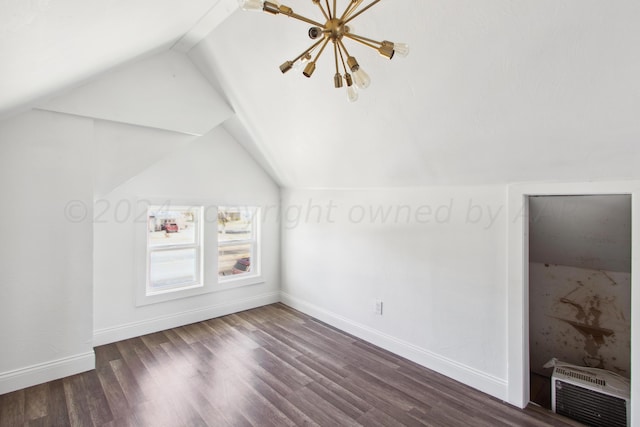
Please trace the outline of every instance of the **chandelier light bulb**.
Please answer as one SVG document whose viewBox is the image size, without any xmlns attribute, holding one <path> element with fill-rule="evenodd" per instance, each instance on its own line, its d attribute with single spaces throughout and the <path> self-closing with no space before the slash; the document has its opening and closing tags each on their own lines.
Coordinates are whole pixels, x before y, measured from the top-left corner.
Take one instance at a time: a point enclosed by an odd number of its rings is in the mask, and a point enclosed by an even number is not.
<svg viewBox="0 0 640 427">
<path fill-rule="evenodd" d="M 303 56 L 299 59 L 293 63 L 293 68 L 295 71 L 299 71 L 299 70 L 304 68 L 306 65 L 311 59 L 311 56 L 308 52 L 307 54 Z"/>
<path fill-rule="evenodd" d="M 358 69 L 354 71 L 353 72 L 353 78 L 355 85 L 356 86 L 360 89 L 365 89 L 369 87 L 371 82 L 371 80 L 368 74 L 360 67 L 358 67 Z"/>
<path fill-rule="evenodd" d="M 347 72 L 344 76 L 344 80 L 346 81 L 347 85 L 347 97 L 349 102 L 356 102 L 358 99 L 358 93 L 356 88 L 354 84 L 353 85 L 353 80 L 352 76 L 348 73 Z"/>
<path fill-rule="evenodd" d="M 356 102 L 358 99 L 358 93 L 354 85 L 347 87 L 347 97 L 349 102 Z"/>
<path fill-rule="evenodd" d="M 242 10 L 249 11 L 262 11 L 263 9 L 263 0 L 238 0 L 238 2 Z"/>
<path fill-rule="evenodd" d="M 402 57 L 407 57 L 409 53 L 409 45 L 405 43 L 394 43 L 393 46 L 393 51 L 394 49 L 396 55 L 398 55 Z"/>
</svg>

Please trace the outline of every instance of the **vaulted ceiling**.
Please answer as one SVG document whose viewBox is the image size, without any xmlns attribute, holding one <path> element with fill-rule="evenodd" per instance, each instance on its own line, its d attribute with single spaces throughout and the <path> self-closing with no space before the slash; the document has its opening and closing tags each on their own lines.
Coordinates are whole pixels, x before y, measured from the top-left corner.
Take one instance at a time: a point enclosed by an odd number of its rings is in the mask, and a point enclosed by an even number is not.
<svg viewBox="0 0 640 427">
<path fill-rule="evenodd" d="M 132 59 L 171 47 L 190 31 L 218 4 L 219 0 L 192 0 L 187 2 L 176 0 L 30 0 L 5 0 L 0 3 L 0 101 L 0 117 L 16 109 L 29 106 L 36 100 L 60 92 Z"/>
<path fill-rule="evenodd" d="M 294 71 L 283 76 L 277 66 L 301 53 L 309 44 L 307 25 L 281 16 L 235 11 L 235 0 L 135 0 L 39 0 L 35 1 L 7 0 L 0 5 L 0 117 L 55 94 L 129 60 L 173 47 L 187 54 L 214 86 L 222 91 L 237 114 L 226 126 L 282 185 L 292 187 L 356 187 L 488 184 L 536 180 L 583 180 L 639 177 L 640 97 L 640 2 L 633 0 L 606 2 L 599 0 L 548 0 L 516 2 L 511 0 L 385 0 L 354 21 L 356 32 L 374 38 L 410 43 L 412 53 L 405 59 L 387 60 L 360 45 L 347 45 L 372 78 L 371 88 L 361 92 L 357 103 L 347 103 L 345 91 L 333 88 L 334 67 L 331 53 L 324 54 L 311 80 Z M 287 4 L 297 12 L 323 20 L 311 1 L 290 0 Z"/>
</svg>

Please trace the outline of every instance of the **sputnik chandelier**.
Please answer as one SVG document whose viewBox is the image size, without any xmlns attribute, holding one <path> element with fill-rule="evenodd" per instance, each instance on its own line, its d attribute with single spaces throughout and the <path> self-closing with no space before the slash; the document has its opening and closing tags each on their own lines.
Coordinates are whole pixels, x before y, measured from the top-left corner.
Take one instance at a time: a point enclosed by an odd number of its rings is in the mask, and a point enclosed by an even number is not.
<svg viewBox="0 0 640 427">
<path fill-rule="evenodd" d="M 310 0 L 318 6 L 325 20 L 324 24 L 297 14 L 290 7 L 279 4 L 276 0 L 269 1 L 261 0 L 239 0 L 240 5 L 243 10 L 262 11 L 275 15 L 280 14 L 302 21 L 313 26 L 308 31 L 309 37 L 313 40 L 317 40 L 313 45 L 292 60 L 284 62 L 280 67 L 281 72 L 285 73 L 304 64 L 303 75 L 310 78 L 316 69 L 316 64 L 329 42 L 333 44 L 335 67 L 334 84 L 335 88 L 342 88 L 346 82 L 347 95 L 350 102 L 355 102 L 358 97 L 357 89 L 366 89 L 370 84 L 370 78 L 359 64 L 355 57 L 351 56 L 344 44 L 343 39 L 349 39 L 376 50 L 381 56 L 391 59 L 397 55 L 406 57 L 409 52 L 408 45 L 403 43 L 394 43 L 387 40 L 380 42 L 353 33 L 350 23 L 381 0 L 374 0 L 364 7 L 360 7 L 364 0 L 349 0 L 347 7 L 340 16 L 336 7 L 337 0 L 333 0 L 333 7 L 331 7 L 329 0 L 325 0 L 326 8 L 320 0 Z M 320 49 L 312 56 L 317 48 Z"/>
</svg>

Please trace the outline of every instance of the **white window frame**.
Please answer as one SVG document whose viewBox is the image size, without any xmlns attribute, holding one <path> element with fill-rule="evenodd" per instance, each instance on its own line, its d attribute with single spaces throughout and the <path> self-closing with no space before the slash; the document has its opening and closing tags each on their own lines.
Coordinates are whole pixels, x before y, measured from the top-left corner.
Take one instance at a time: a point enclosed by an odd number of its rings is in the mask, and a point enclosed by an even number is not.
<svg viewBox="0 0 640 427">
<path fill-rule="evenodd" d="M 141 211 L 136 213 L 136 246 L 137 250 L 136 267 L 136 283 L 135 300 L 136 306 L 141 306 L 179 299 L 203 294 L 215 290 L 215 284 L 208 283 L 206 278 L 210 273 L 205 261 L 209 253 L 213 253 L 213 248 L 204 239 L 209 227 L 204 208 L 206 204 L 198 200 L 182 200 L 178 199 L 150 197 L 138 200 L 137 205 Z M 156 250 L 149 247 L 149 227 L 148 220 L 149 212 L 153 210 L 162 210 L 169 211 L 188 208 L 198 209 L 197 238 L 198 247 L 197 252 L 197 280 L 187 284 L 157 291 L 149 288 L 150 253 Z M 187 245 L 169 245 L 161 247 L 160 250 L 191 247 Z"/>
<path fill-rule="evenodd" d="M 252 234 L 250 239 L 223 241 L 217 240 L 217 259 L 219 259 L 220 250 L 225 247 L 240 244 L 251 244 L 251 269 L 249 273 L 244 274 L 221 276 L 217 274 L 219 286 L 225 289 L 260 283 L 264 282 L 261 272 L 261 257 L 260 248 L 261 236 L 260 221 L 261 209 L 256 206 L 241 206 L 228 204 L 224 206 L 218 206 L 218 212 L 223 209 L 228 210 L 237 210 L 243 212 L 250 211 L 252 223 L 251 228 Z"/>
<path fill-rule="evenodd" d="M 171 198 L 147 197 L 136 199 L 135 244 L 136 250 L 135 267 L 135 306 L 142 306 L 159 303 L 252 285 L 264 283 L 261 270 L 261 255 L 260 250 L 262 234 L 259 220 L 261 213 L 260 207 L 247 207 L 230 203 L 220 204 L 210 200 Z M 159 208 L 165 210 L 171 210 L 182 207 L 199 208 L 201 212 L 199 218 L 199 241 L 200 245 L 199 258 L 200 262 L 199 266 L 200 278 L 199 283 L 160 292 L 148 292 L 149 268 L 148 219 L 149 209 Z M 251 262 L 252 266 L 250 274 L 245 275 L 227 276 L 222 280 L 218 273 L 219 254 L 218 241 L 218 226 L 217 215 L 220 208 L 253 209 L 253 222 L 252 227 L 254 244 Z"/>
<path fill-rule="evenodd" d="M 166 244 L 158 246 L 151 246 L 150 233 L 147 233 L 146 280 L 146 288 L 145 292 L 146 296 L 151 296 L 187 290 L 203 286 L 203 259 L 202 236 L 203 208 L 196 206 L 172 206 L 166 209 L 162 206 L 149 206 L 147 209 L 147 219 L 149 219 L 151 211 L 162 212 L 178 212 L 195 211 L 196 215 L 194 237 L 194 241 L 189 243 L 182 243 Z M 187 249 L 195 250 L 195 279 L 191 281 L 166 286 L 160 289 L 154 288 L 151 283 L 151 269 L 152 265 L 151 258 L 154 253 L 159 253 L 180 250 L 189 250 Z"/>
</svg>

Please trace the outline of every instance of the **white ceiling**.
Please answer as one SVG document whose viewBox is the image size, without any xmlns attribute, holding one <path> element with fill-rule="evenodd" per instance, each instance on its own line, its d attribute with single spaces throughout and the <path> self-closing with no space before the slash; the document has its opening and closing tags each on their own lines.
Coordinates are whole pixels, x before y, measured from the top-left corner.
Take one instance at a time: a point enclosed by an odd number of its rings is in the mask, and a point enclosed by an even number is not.
<svg viewBox="0 0 640 427">
<path fill-rule="evenodd" d="M 22 106 L 27 106 L 35 100 L 76 85 L 84 80 L 120 64 L 159 49 L 167 49 L 192 29 L 218 4 L 219 0 L 23 0 L 2 0 L 0 4 L 0 117 Z"/>
<path fill-rule="evenodd" d="M 202 136 L 235 114 L 230 107 L 211 86 L 185 54 L 170 50 L 116 69 L 94 81 L 85 84 L 78 88 L 67 91 L 62 95 L 42 104 L 37 104 L 38 108 L 51 111 L 165 130 L 191 135 Z"/>
<path fill-rule="evenodd" d="M 186 52 L 214 26 L 223 21 L 205 40 L 190 51 L 189 56 L 211 82 L 223 89 L 237 115 L 232 124 L 236 134 L 282 185 L 293 187 L 373 187 L 454 184 L 486 184 L 534 180 L 582 180 L 639 177 L 640 101 L 640 3 L 636 0 L 547 0 L 525 1 L 501 0 L 385 0 L 354 21 L 355 32 L 374 38 L 410 43 L 410 57 L 388 61 L 362 46 L 346 44 L 372 77 L 372 84 L 356 104 L 348 104 L 344 91 L 334 89 L 332 52 L 325 52 L 311 80 L 291 72 L 283 76 L 277 67 L 285 60 L 295 57 L 311 43 L 306 34 L 308 26 L 283 16 L 238 11 L 222 21 L 231 11 L 226 0 L 109 0 L 4 0 L 0 5 L 0 115 L 74 85 L 91 76 L 152 51 L 176 46 Z M 295 10 L 321 20 L 318 9 L 309 1 L 288 1 Z M 223 1 L 227 4 L 224 13 L 215 10 Z"/>
<path fill-rule="evenodd" d="M 284 185 L 296 187 L 371 187 L 498 183 L 535 180 L 574 180 L 638 177 L 640 126 L 640 5 L 639 1 L 547 0 L 525 1 L 501 0 L 390 0 L 381 2 L 354 21 L 355 32 L 375 38 L 410 43 L 410 57 L 387 61 L 369 49 L 355 45 L 351 52 L 372 77 L 372 85 L 355 104 L 346 103 L 344 90 L 333 89 L 334 66 L 330 51 L 323 56 L 311 80 L 291 72 L 283 76 L 277 66 L 301 53 L 311 42 L 306 35 L 307 25 L 285 17 L 237 11 L 190 54 L 195 62 L 207 62 L 224 87 L 235 110 L 243 117 L 259 148 L 269 160 Z M 294 10 L 319 15 L 311 2 L 291 1 Z"/>
</svg>

